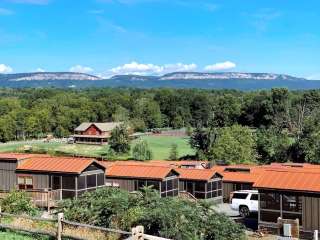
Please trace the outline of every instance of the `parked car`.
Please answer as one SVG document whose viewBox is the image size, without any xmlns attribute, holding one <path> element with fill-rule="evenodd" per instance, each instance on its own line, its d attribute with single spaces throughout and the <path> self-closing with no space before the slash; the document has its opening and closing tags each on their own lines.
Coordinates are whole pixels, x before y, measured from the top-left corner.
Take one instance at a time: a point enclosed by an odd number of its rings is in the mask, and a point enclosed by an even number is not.
<svg viewBox="0 0 320 240">
<path fill-rule="evenodd" d="M 67 139 L 67 143 L 70 144 L 74 144 L 75 143 L 75 139 L 72 137 L 70 137 Z"/>
<path fill-rule="evenodd" d="M 231 208 L 234 210 L 239 211 L 240 216 L 245 217 L 247 217 L 252 213 L 258 212 L 258 191 L 256 190 L 243 190 L 239 191 L 236 191 L 232 193 L 231 204 Z"/>
</svg>

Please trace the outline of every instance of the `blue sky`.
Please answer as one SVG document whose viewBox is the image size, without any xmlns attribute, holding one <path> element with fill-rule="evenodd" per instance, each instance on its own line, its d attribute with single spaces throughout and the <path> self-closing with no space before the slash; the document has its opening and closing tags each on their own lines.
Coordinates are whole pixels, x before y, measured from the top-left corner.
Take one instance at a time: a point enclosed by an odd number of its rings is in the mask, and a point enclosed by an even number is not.
<svg viewBox="0 0 320 240">
<path fill-rule="evenodd" d="M 172 71 L 235 71 L 283 73 L 320 80 L 320 0 L 297 0 L 145 0 L 0 0 L 0 73 L 42 71 L 78 71 L 107 76 L 115 74 L 137 73 L 142 74 L 162 74 Z"/>
</svg>

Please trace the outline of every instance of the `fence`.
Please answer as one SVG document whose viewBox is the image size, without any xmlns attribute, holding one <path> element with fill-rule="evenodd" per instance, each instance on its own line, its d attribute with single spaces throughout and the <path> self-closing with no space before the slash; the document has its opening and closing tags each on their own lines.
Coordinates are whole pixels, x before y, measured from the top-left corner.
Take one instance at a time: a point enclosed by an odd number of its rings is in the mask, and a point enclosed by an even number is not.
<svg viewBox="0 0 320 240">
<path fill-rule="evenodd" d="M 64 238 L 78 240 L 122 239 L 133 240 L 170 240 L 168 239 L 144 234 L 144 230 L 143 226 L 138 226 L 133 228 L 131 232 L 108 228 L 98 227 L 96 226 L 69 221 L 65 219 L 63 213 L 58 213 L 58 217 L 55 219 L 51 219 L 38 217 L 34 217 L 23 215 L 16 215 L 2 212 L 0 207 L 0 228 L 7 229 L 14 231 L 18 231 L 49 236 L 56 238 L 57 240 L 61 240 Z M 5 222 L 3 223 L 4 218 L 7 218 Z M 35 224 L 40 221 L 39 225 Z M 11 221 L 7 220 L 10 219 Z"/>
</svg>

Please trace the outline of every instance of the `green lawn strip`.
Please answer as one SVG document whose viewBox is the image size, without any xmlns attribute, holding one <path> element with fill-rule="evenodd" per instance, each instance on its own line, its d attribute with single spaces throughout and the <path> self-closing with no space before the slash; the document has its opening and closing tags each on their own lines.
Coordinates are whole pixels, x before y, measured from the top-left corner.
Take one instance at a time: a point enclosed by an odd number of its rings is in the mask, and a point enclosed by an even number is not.
<svg viewBox="0 0 320 240">
<path fill-rule="evenodd" d="M 51 142 L 47 143 L 38 141 L 36 142 L 18 142 L 2 144 L 0 146 L 0 152 L 23 152 L 28 146 L 32 146 L 32 152 L 53 154 L 62 155 L 78 155 L 92 157 L 98 157 L 106 155 L 109 147 L 108 145 L 95 145 L 75 144 L 71 144 L 55 142 Z M 170 152 L 172 144 L 177 144 L 178 148 L 179 157 L 187 155 L 191 155 L 195 153 L 190 147 L 189 142 L 188 144 L 189 138 L 187 137 L 165 136 L 143 136 L 141 138 L 148 142 L 149 146 L 153 153 L 153 159 L 158 160 L 164 160 L 168 159 Z M 131 158 L 131 153 L 118 156 L 117 159 L 127 160 Z M 139 139 L 134 139 L 131 144 L 131 149 L 134 145 Z"/>
</svg>

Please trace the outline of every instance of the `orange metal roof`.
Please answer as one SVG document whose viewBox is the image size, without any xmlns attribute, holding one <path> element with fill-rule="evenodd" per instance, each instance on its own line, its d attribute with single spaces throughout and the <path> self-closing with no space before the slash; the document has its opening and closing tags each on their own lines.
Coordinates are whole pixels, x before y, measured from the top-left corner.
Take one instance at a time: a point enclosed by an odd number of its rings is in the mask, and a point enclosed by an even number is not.
<svg viewBox="0 0 320 240">
<path fill-rule="evenodd" d="M 174 169 L 170 167 L 164 166 L 155 166 L 144 164 L 127 164 L 129 165 L 122 164 L 118 164 L 120 165 L 114 164 L 116 165 L 111 165 L 106 171 L 106 176 L 109 177 L 115 177 L 134 178 L 138 178 L 157 179 L 162 180 L 172 171 L 174 171 Z"/>
<path fill-rule="evenodd" d="M 179 168 L 174 169 L 180 174 L 179 178 L 182 179 L 194 180 L 207 181 L 211 179 L 217 172 L 213 170 L 209 169 L 193 169 Z M 219 172 L 218 174 L 220 175 Z"/>
<path fill-rule="evenodd" d="M 92 159 L 81 158 L 63 157 L 41 157 L 37 156 L 39 157 L 32 157 L 26 160 L 17 167 L 17 170 L 43 172 L 51 172 L 70 173 L 74 173 L 79 174 L 95 161 Z M 101 165 L 104 169 L 105 167 Z"/>
<path fill-rule="evenodd" d="M 288 190 L 295 191 L 316 192 L 320 192 L 320 171 L 315 171 L 315 169 L 307 170 L 303 170 L 297 171 L 299 170 L 275 169 L 268 170 L 262 171 L 259 177 L 254 184 L 254 187 L 258 188 L 269 189 Z"/>
<path fill-rule="evenodd" d="M 41 154 L 34 154 L 18 153 L 0 153 L 0 161 L 3 160 L 11 160 L 13 161 L 25 159 L 35 156 L 49 156 L 44 154 L 43 155 Z"/>
</svg>

